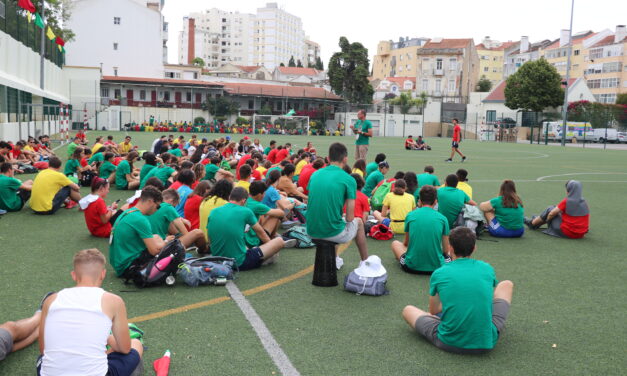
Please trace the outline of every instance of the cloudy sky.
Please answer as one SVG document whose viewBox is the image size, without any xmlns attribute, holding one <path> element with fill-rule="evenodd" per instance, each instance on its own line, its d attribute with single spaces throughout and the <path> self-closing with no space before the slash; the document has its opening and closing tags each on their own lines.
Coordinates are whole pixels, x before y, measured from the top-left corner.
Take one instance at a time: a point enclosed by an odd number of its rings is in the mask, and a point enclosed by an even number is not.
<svg viewBox="0 0 627 376">
<path fill-rule="evenodd" d="M 571 0 L 479 0 L 401 1 L 369 0 L 354 1 L 342 0 L 284 0 L 278 1 L 279 7 L 301 18 L 306 35 L 321 45 L 323 61 L 326 67 L 329 57 L 336 51 L 339 37 L 346 36 L 351 42 L 358 41 L 364 44 L 372 56 L 380 40 L 396 40 L 400 37 L 415 37 L 474 38 L 477 45 L 485 35 L 500 41 L 519 40 L 521 35 L 528 35 L 531 41 L 558 38 L 560 30 L 569 28 Z M 265 5 L 266 0 L 233 0 L 221 2 L 202 0 L 166 0 L 164 12 L 170 31 L 168 46 L 170 62 L 177 63 L 178 34 L 182 27 L 182 18 L 190 12 L 213 8 L 244 13 L 256 13 L 256 9 Z M 606 29 L 615 30 L 616 25 L 627 24 L 627 1 L 611 0 L 575 0 L 573 31 L 593 30 L 598 31 Z"/>
</svg>

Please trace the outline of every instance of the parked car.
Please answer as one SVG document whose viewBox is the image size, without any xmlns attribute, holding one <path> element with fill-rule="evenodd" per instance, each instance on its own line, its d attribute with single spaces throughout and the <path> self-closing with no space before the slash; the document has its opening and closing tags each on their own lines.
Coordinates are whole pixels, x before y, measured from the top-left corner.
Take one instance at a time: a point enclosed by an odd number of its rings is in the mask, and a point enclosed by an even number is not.
<svg viewBox="0 0 627 376">
<path fill-rule="evenodd" d="M 494 123 L 494 127 L 497 128 L 512 128 L 516 127 L 516 120 L 513 119 L 508 117 L 504 117 L 506 118 L 498 118 Z"/>
<path fill-rule="evenodd" d="M 592 141 L 601 143 L 608 142 L 617 142 L 619 141 L 617 129 L 611 128 L 594 128 L 592 134 Z"/>
<path fill-rule="evenodd" d="M 623 143 L 627 143 L 627 132 L 618 132 L 618 142 Z"/>
</svg>

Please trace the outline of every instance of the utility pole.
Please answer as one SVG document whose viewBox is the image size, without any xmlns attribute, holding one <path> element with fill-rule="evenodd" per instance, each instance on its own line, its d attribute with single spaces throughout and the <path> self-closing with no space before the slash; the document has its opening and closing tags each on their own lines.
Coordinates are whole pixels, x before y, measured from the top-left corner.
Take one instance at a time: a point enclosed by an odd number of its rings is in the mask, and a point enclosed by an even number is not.
<svg viewBox="0 0 627 376">
<path fill-rule="evenodd" d="M 40 89 L 44 90 L 44 70 L 45 48 L 45 25 L 41 30 L 41 34 L 40 41 L 41 39 L 40 52 Z M 45 1 L 43 0 L 41 2 L 42 5 L 40 10 L 42 19 L 43 20 L 45 16 Z"/>
<path fill-rule="evenodd" d="M 572 48 L 572 32 L 573 22 L 574 4 L 574 0 L 572 0 L 571 5 L 571 13 L 569 34 L 569 38 L 567 52 L 566 81 L 565 87 L 564 102 L 562 110 L 562 114 L 563 120 L 562 129 L 561 146 L 565 146 L 566 139 L 567 125 L 568 94 L 569 88 L 568 83 L 570 76 L 570 71 Z"/>
</svg>

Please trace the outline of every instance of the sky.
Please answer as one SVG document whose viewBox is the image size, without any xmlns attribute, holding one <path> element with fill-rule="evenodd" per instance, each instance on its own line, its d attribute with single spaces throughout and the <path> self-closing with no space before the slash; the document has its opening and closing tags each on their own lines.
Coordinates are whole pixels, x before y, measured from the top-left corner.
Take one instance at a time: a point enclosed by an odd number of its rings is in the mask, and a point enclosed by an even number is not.
<svg viewBox="0 0 627 376">
<path fill-rule="evenodd" d="M 276 1 L 282 9 L 302 19 L 304 31 L 312 40 L 320 44 L 322 57 L 325 67 L 333 53 L 339 50 L 338 43 L 340 36 L 346 36 L 350 42 L 360 42 L 368 48 L 371 61 L 379 41 L 384 40 L 398 41 L 398 37 L 411 37 L 473 38 L 478 45 L 485 36 L 501 41 L 515 41 L 526 35 L 532 42 L 547 39 L 558 39 L 561 29 L 569 29 L 571 0 L 447 0 L 443 1 L 407 0 L 388 2 L 384 0 L 375 1 L 319 0 L 308 1 L 298 0 Z M 177 63 L 178 35 L 182 28 L 182 18 L 192 12 L 213 8 L 244 13 L 256 13 L 257 8 L 265 6 L 266 0 L 232 0 L 224 2 L 216 2 L 204 0 L 166 0 L 163 12 L 169 27 L 168 58 L 170 63 Z M 615 30 L 616 25 L 627 25 L 627 1 L 611 0 L 575 0 L 573 27 L 574 32 L 587 30 L 600 31 L 606 29 Z"/>
</svg>

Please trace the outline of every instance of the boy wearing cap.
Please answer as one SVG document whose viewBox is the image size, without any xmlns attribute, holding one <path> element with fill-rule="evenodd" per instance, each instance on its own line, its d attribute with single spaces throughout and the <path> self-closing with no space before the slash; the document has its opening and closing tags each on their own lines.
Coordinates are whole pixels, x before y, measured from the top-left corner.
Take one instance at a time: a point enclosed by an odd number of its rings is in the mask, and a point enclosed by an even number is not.
<svg viewBox="0 0 627 376">
<path fill-rule="evenodd" d="M 425 312 L 414 306 L 408 305 L 403 310 L 402 315 L 408 325 L 437 347 L 445 351 L 460 354 L 478 354 L 488 352 L 493 349 L 504 329 L 513 294 L 513 283 L 508 280 L 498 283 L 494 270 L 489 264 L 469 257 L 475 249 L 475 236 L 472 230 L 461 226 L 451 231 L 449 239 L 453 250 L 452 261 L 437 269 L 431 276 L 430 285 L 429 311 Z"/>
<path fill-rule="evenodd" d="M 378 185 L 378 184 L 385 179 L 385 174 L 389 171 L 390 165 L 385 161 L 378 163 L 378 170 L 373 172 L 367 177 L 365 186 L 362 191 L 367 197 L 370 197 L 373 191 Z"/>
</svg>

